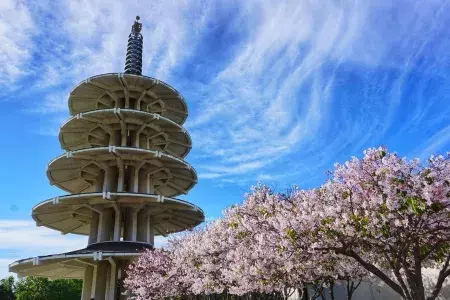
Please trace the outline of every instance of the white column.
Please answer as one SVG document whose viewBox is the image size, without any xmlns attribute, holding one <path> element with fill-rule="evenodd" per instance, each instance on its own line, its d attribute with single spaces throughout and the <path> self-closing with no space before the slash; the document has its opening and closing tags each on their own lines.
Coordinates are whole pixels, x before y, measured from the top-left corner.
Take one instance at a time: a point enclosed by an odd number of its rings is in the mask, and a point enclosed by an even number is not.
<svg viewBox="0 0 450 300">
<path fill-rule="evenodd" d="M 133 229 L 132 230 L 132 241 L 137 241 L 137 226 L 138 222 L 137 218 L 139 210 L 138 209 L 134 209 L 133 211 L 132 218 Z"/>
<path fill-rule="evenodd" d="M 141 193 L 146 193 L 147 191 L 147 171 L 144 169 L 140 169 L 138 175 L 138 192 Z"/>
<path fill-rule="evenodd" d="M 137 193 L 139 188 L 138 183 L 138 176 L 139 170 L 134 166 L 129 165 L 128 167 L 129 169 L 129 176 L 128 189 L 127 187 L 128 192 L 135 193 Z"/>
<path fill-rule="evenodd" d="M 110 269 L 109 276 L 110 274 L 109 280 L 109 284 L 108 299 L 111 300 L 116 300 L 117 282 L 117 266 L 115 261 L 111 258 L 109 258 L 110 265 Z"/>
<path fill-rule="evenodd" d="M 147 213 L 145 210 L 141 209 L 141 210 L 137 215 L 137 241 L 143 242 L 147 242 Z"/>
<path fill-rule="evenodd" d="M 98 229 L 99 223 L 99 213 L 92 211 L 92 214 L 90 226 L 90 232 L 88 241 L 88 245 L 97 242 Z"/>
<path fill-rule="evenodd" d="M 93 266 L 90 266 L 86 268 L 84 273 L 83 284 L 82 295 L 81 300 L 89 300 L 91 299 L 92 289 L 93 278 L 94 268 Z"/>
<path fill-rule="evenodd" d="M 108 271 L 105 276 L 106 276 L 106 281 L 105 294 L 105 298 L 103 299 L 108 300 L 111 298 L 109 298 L 110 286 L 110 273 L 111 269 L 112 268 L 108 267 Z"/>
<path fill-rule="evenodd" d="M 117 171 L 117 167 L 115 166 L 110 166 L 112 167 L 108 167 L 105 178 L 105 187 L 104 191 L 115 192 L 117 191 L 117 178 L 118 180 Z"/>
<path fill-rule="evenodd" d="M 121 231 L 121 211 L 119 206 L 118 208 L 117 204 L 114 208 L 115 213 L 114 214 L 115 218 L 114 223 L 114 229 L 113 240 L 116 241 L 120 241 Z"/>
<path fill-rule="evenodd" d="M 107 275 L 109 267 L 109 262 L 105 261 L 100 261 L 97 266 L 96 282 L 95 291 L 95 295 L 94 299 L 97 300 L 104 300 L 106 295 Z"/>
<path fill-rule="evenodd" d="M 95 297 L 95 293 L 96 283 L 97 275 L 98 265 L 96 265 L 94 266 L 93 279 L 91 295 L 91 299 L 93 299 Z"/>
<path fill-rule="evenodd" d="M 124 219 L 124 229 L 123 240 L 126 241 L 131 241 L 132 239 L 132 227 L 133 229 L 132 217 L 133 213 L 132 208 L 124 208 L 124 213 L 123 211 Z"/>
<path fill-rule="evenodd" d="M 117 166 L 118 171 L 117 188 L 117 192 L 123 192 L 124 190 L 125 171 L 124 166 L 122 160 L 119 160 L 118 167 Z"/>
<path fill-rule="evenodd" d="M 113 217 L 114 210 L 110 208 L 106 208 L 103 212 L 100 219 L 100 223 L 98 237 L 97 241 L 99 242 L 112 240 L 111 239 L 111 233 L 112 235 L 114 229 L 113 228 L 114 224 Z"/>
<path fill-rule="evenodd" d="M 121 138 L 121 146 L 127 146 L 127 130 L 126 125 L 124 121 L 120 121 L 121 131 L 120 130 Z"/>
</svg>

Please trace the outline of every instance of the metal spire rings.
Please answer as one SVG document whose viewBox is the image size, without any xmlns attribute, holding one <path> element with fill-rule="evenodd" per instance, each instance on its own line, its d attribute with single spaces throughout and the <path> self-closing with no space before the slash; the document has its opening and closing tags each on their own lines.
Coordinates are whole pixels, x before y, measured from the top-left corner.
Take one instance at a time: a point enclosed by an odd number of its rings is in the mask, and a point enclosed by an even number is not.
<svg viewBox="0 0 450 300">
<path fill-rule="evenodd" d="M 143 37 L 141 33 L 142 24 L 138 22 L 141 17 L 137 16 L 132 28 L 131 32 L 128 38 L 128 43 L 126 56 L 125 69 L 125 74 L 131 74 L 142 75 L 142 61 L 143 41 Z"/>
</svg>

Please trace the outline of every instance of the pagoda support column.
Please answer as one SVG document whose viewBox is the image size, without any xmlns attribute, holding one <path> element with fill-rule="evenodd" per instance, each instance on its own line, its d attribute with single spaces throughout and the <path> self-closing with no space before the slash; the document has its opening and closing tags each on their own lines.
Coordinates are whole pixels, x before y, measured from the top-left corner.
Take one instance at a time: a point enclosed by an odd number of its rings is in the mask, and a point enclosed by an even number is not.
<svg viewBox="0 0 450 300">
<path fill-rule="evenodd" d="M 138 223 L 138 214 L 141 209 L 142 209 L 142 205 L 141 207 L 136 208 L 133 210 L 132 219 L 132 241 L 137 241 Z M 145 227 L 144 228 L 145 230 Z"/>
<path fill-rule="evenodd" d="M 113 240 L 116 241 L 120 241 L 121 233 L 121 226 L 122 222 L 121 217 L 121 212 L 120 207 L 116 204 L 113 206 L 115 211 L 114 225 L 114 229 Z"/>
<path fill-rule="evenodd" d="M 147 238 L 147 213 L 145 210 L 141 210 L 137 215 L 137 241 L 142 242 L 146 242 Z"/>
<path fill-rule="evenodd" d="M 124 192 L 125 178 L 125 168 L 123 162 L 120 158 L 117 159 L 118 171 L 117 188 L 117 192 Z"/>
<path fill-rule="evenodd" d="M 88 245 L 97 242 L 98 236 L 99 218 L 99 213 L 92 211 L 92 214 L 90 228 L 90 232 L 88 241 Z"/>
<path fill-rule="evenodd" d="M 83 281 L 82 295 L 81 300 L 91 300 L 92 288 L 93 283 L 94 267 L 92 266 L 88 266 L 90 267 L 86 267 L 84 274 Z"/>
<path fill-rule="evenodd" d="M 137 193 L 139 192 L 138 179 L 139 169 L 134 166 L 129 165 L 128 167 L 129 169 L 129 176 L 128 191 L 132 193 Z"/>
<path fill-rule="evenodd" d="M 107 280 L 108 280 L 107 276 L 109 267 L 109 262 L 107 261 L 100 261 L 97 266 L 96 278 L 95 295 L 94 299 L 102 300 L 105 299 L 106 293 Z"/>
<path fill-rule="evenodd" d="M 141 193 L 146 193 L 147 191 L 147 172 L 145 169 L 141 169 L 138 173 L 138 192 Z"/>
<path fill-rule="evenodd" d="M 108 208 L 103 211 L 103 212 L 100 219 L 100 223 L 98 237 L 98 242 L 107 241 L 111 240 L 111 235 L 113 232 L 114 220 L 113 215 L 114 217 L 114 212 L 112 208 Z"/>
<path fill-rule="evenodd" d="M 117 265 L 115 261 L 110 257 L 108 260 L 110 264 L 109 278 L 108 291 L 108 299 L 111 300 L 116 300 L 117 288 L 117 269 Z"/>
<path fill-rule="evenodd" d="M 108 167 L 107 172 L 105 172 L 105 180 L 104 191 L 107 192 L 116 192 L 117 190 L 118 177 L 117 167 L 113 166 L 114 167 Z"/>
<path fill-rule="evenodd" d="M 127 241 L 131 241 L 132 240 L 133 222 L 133 209 L 131 208 L 125 208 L 124 213 L 124 236 L 123 240 Z"/>
</svg>

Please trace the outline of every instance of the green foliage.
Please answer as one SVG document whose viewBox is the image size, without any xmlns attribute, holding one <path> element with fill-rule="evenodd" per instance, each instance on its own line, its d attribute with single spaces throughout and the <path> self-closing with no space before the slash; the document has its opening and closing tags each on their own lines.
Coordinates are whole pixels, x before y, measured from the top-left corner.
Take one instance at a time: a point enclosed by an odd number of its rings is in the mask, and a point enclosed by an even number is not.
<svg viewBox="0 0 450 300">
<path fill-rule="evenodd" d="M 296 242 L 298 237 L 298 236 L 297 232 L 293 229 L 292 228 L 288 228 L 287 230 L 286 228 L 286 233 L 288 237 L 289 237 L 292 242 Z"/>
<path fill-rule="evenodd" d="M 10 277 L 5 278 L 0 281 L 0 299 L 5 300 L 13 300 L 15 299 L 14 290 L 14 277 L 10 276 Z"/>
<path fill-rule="evenodd" d="M 330 217 L 325 217 L 327 218 L 323 218 L 321 221 L 321 224 L 325 226 L 326 225 L 334 224 L 332 223 L 336 220 L 334 218 Z"/>
<path fill-rule="evenodd" d="M 422 199 L 415 197 L 409 197 L 407 198 L 406 199 L 406 203 L 413 211 L 416 215 L 420 216 L 425 212 L 426 208 L 426 201 Z"/>
<path fill-rule="evenodd" d="M 443 263 L 447 257 L 450 252 L 450 245 L 449 243 L 445 243 L 438 247 L 432 254 L 431 252 L 431 257 L 435 260 L 440 263 Z"/>
<path fill-rule="evenodd" d="M 234 229 L 236 229 L 238 227 L 238 223 L 234 221 L 232 222 L 230 222 L 230 227 Z"/>
<path fill-rule="evenodd" d="M 266 218 L 270 217 L 273 215 L 265 208 L 260 208 L 260 210 L 259 210 L 263 217 Z"/>
<path fill-rule="evenodd" d="M 77 300 L 81 298 L 82 284 L 82 280 L 68 279 L 59 279 L 52 281 L 46 278 L 36 277 L 28 277 L 20 279 L 15 283 L 13 276 L 0 280 L 0 299 L 11 300 Z"/>
<path fill-rule="evenodd" d="M 364 217 L 354 214 L 353 214 L 350 216 L 353 222 L 355 229 L 357 232 L 361 232 L 364 234 L 368 233 L 367 232 L 367 226 L 369 223 L 369 219 L 368 217 Z"/>
<path fill-rule="evenodd" d="M 386 238 L 390 237 L 390 228 L 388 224 L 386 223 L 382 225 L 381 232 L 384 238 Z"/>
<path fill-rule="evenodd" d="M 243 231 L 238 233 L 237 234 L 237 238 L 242 239 L 248 236 L 249 233 L 245 231 Z"/>
<path fill-rule="evenodd" d="M 445 207 L 444 204 L 435 202 L 433 203 L 432 203 L 430 207 L 433 212 L 438 212 L 442 211 Z"/>
</svg>

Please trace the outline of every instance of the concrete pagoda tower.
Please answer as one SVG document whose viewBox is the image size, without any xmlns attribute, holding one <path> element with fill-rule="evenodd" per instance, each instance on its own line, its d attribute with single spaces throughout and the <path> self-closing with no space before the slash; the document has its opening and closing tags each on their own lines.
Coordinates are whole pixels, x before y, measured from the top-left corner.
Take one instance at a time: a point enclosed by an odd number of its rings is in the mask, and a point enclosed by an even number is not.
<svg viewBox="0 0 450 300">
<path fill-rule="evenodd" d="M 89 236 L 87 248 L 66 253 L 41 256 L 16 261 L 10 265 L 10 271 L 22 276 L 38 276 L 50 278 L 83 278 L 82 300 L 104 300 L 129 299 L 121 285 L 127 265 L 140 254 L 142 250 L 152 248 L 155 236 L 178 232 L 192 228 L 204 221 L 204 213 L 200 208 L 188 202 L 172 198 L 187 193 L 197 182 L 196 171 L 182 159 L 189 153 L 192 144 L 189 134 L 182 126 L 188 115 L 186 102 L 176 90 L 159 80 L 141 75 L 143 40 L 141 33 L 142 26 L 137 16 L 129 36 L 124 73 L 113 73 L 94 76 L 83 81 L 72 90 L 68 100 L 71 117 L 60 129 L 59 140 L 66 153 L 50 162 L 47 169 L 47 175 L 51 183 L 69 193 L 37 204 L 32 210 L 32 216 L 38 226 L 43 226 L 59 231 L 63 234 L 79 234 Z"/>
</svg>

